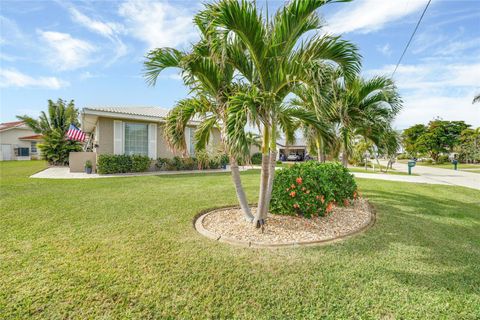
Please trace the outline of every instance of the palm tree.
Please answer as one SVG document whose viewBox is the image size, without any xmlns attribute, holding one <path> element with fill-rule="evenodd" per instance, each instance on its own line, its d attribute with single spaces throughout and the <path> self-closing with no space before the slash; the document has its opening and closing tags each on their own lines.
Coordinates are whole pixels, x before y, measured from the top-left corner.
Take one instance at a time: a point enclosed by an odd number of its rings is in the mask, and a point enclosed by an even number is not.
<svg viewBox="0 0 480 320">
<path fill-rule="evenodd" d="M 342 162 L 344 166 L 348 166 L 348 159 L 350 155 L 353 140 L 356 135 L 360 135 L 366 140 L 370 140 L 375 143 L 381 135 L 381 134 L 389 125 L 402 106 L 402 102 L 392 80 L 381 76 L 377 76 L 367 80 L 357 77 L 335 86 L 335 97 L 336 113 L 335 118 L 341 138 L 342 150 Z"/>
<path fill-rule="evenodd" d="M 246 158 L 247 154 L 246 148 L 240 149 L 234 148 L 226 133 L 226 128 L 228 117 L 228 97 L 242 87 L 234 82 L 234 68 L 226 61 L 225 56 L 219 49 L 214 47 L 215 43 L 219 43 L 218 34 L 207 32 L 204 17 L 200 14 L 195 17 L 195 23 L 202 33 L 202 39 L 194 45 L 191 52 L 184 52 L 171 48 L 162 48 L 153 50 L 148 54 L 144 64 L 146 69 L 145 75 L 148 83 L 154 86 L 161 72 L 168 68 L 179 68 L 182 72 L 184 81 L 197 96 L 179 101 L 168 115 L 165 128 L 166 139 L 172 149 L 185 153 L 187 148 L 185 141 L 185 130 L 189 122 L 194 119 L 201 121 L 195 132 L 196 150 L 204 149 L 208 143 L 212 130 L 218 129 L 224 150 L 229 156 L 232 177 L 235 187 L 238 200 L 246 218 L 251 221 L 253 217 L 241 182 L 238 161 Z"/>
<path fill-rule="evenodd" d="M 480 102 L 480 94 L 477 94 L 474 98 L 472 103 L 475 103 Z"/>
<path fill-rule="evenodd" d="M 79 112 L 75 107 L 73 99 L 68 104 L 65 100 L 59 99 L 55 102 L 48 100 L 48 112 L 41 111 L 39 119 L 35 119 L 26 115 L 16 117 L 23 121 L 36 133 L 43 135 L 43 143 L 39 144 L 39 149 L 41 150 L 42 157 L 50 163 L 56 165 L 63 165 L 68 164 L 69 153 L 82 150 L 79 142 L 65 139 L 66 133 L 71 123 L 78 127 L 80 126 L 78 119 Z"/>
<path fill-rule="evenodd" d="M 271 20 L 258 11 L 255 3 L 245 1 L 225 0 L 207 7 L 205 14 L 211 22 L 210 26 L 225 33 L 224 41 L 228 43 L 228 55 L 231 62 L 246 82 L 254 88 L 248 92 L 255 95 L 251 99 L 243 95 L 235 99 L 246 98 L 245 110 L 239 112 L 248 114 L 257 123 L 262 136 L 262 166 L 258 209 L 254 220 L 257 227 L 263 224 L 269 207 L 275 169 L 277 128 L 291 122 L 291 117 L 311 117 L 306 112 L 286 107 L 283 103 L 286 97 L 298 83 L 309 84 L 308 70 L 326 61 L 335 63 L 341 66 L 346 75 L 351 75 L 359 71 L 360 59 L 355 46 L 337 37 L 318 35 L 309 36 L 305 34 L 320 29 L 321 22 L 316 10 L 330 1 L 308 0 L 294 0 L 278 10 Z M 229 128 L 237 131 L 242 128 L 233 125 Z M 238 132 L 229 132 L 233 136 L 238 136 Z"/>
</svg>

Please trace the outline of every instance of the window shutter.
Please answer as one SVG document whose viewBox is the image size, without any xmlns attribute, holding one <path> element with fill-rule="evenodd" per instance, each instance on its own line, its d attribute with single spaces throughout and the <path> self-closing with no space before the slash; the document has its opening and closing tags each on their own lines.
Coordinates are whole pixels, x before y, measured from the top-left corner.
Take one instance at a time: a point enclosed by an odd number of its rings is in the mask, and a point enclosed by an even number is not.
<svg viewBox="0 0 480 320">
<path fill-rule="evenodd" d="M 113 132 L 114 146 L 114 154 L 116 155 L 120 155 L 124 153 L 124 129 L 123 122 L 118 120 L 114 120 L 114 128 Z"/>
<path fill-rule="evenodd" d="M 152 123 L 148 125 L 148 156 L 152 159 L 156 159 L 157 157 L 157 124 Z"/>
</svg>

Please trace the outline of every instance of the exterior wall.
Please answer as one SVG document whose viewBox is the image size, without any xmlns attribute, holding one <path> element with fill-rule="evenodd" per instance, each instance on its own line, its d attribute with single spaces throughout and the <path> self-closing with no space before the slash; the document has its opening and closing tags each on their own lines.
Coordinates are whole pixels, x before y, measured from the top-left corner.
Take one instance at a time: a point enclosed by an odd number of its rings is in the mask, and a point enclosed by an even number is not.
<svg viewBox="0 0 480 320">
<path fill-rule="evenodd" d="M 164 125 L 160 124 L 159 124 L 157 128 L 157 158 L 171 158 L 175 155 L 169 148 L 164 136 Z"/>
<path fill-rule="evenodd" d="M 70 152 L 69 157 L 69 164 L 70 172 L 84 172 L 85 170 L 85 164 L 88 159 L 92 162 L 92 172 L 96 172 L 96 153 L 94 152 Z"/>
<path fill-rule="evenodd" d="M 0 142 L 1 148 L 0 153 L 0 161 L 9 159 L 3 159 L 3 152 L 1 152 L 5 148 L 10 148 L 11 160 L 28 160 L 32 157 L 34 158 L 39 156 L 39 152 L 35 153 L 31 153 L 31 141 L 21 140 L 17 138 L 25 136 L 36 135 L 32 130 L 28 129 L 17 128 L 13 128 L 2 132 L 0 132 Z M 19 147 L 22 148 L 28 148 L 30 151 L 30 157 L 15 157 L 14 149 Z"/>
<path fill-rule="evenodd" d="M 96 138 L 98 146 L 95 150 L 97 154 L 113 154 L 114 151 L 113 146 L 113 123 L 114 119 L 110 118 L 99 118 L 97 124 L 97 138 Z"/>
<path fill-rule="evenodd" d="M 114 122 L 115 118 L 111 118 L 99 117 L 95 130 L 95 143 L 99 146 L 94 149 L 98 155 L 103 154 L 114 154 Z M 137 121 L 133 120 L 117 119 L 126 122 L 135 122 L 148 124 L 153 123 L 157 123 L 157 158 L 171 158 L 176 155 L 182 155 L 178 153 L 176 154 L 171 151 L 165 139 L 164 132 L 164 124 L 157 122 Z M 216 151 L 220 146 L 220 132 L 216 129 L 211 136 L 212 141 L 210 145 L 212 151 Z"/>
</svg>

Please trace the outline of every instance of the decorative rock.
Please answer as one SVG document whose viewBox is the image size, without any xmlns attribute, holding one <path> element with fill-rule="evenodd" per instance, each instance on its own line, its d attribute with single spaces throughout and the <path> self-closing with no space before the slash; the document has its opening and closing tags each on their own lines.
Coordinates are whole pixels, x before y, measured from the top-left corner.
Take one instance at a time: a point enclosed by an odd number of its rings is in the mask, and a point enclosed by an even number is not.
<svg viewBox="0 0 480 320">
<path fill-rule="evenodd" d="M 328 216 L 309 219 L 295 216 L 269 215 L 265 229 L 263 233 L 245 220 L 241 209 L 237 207 L 223 208 L 213 210 L 200 215 L 193 223 L 198 232 L 207 237 L 222 242 L 250 247 L 260 247 L 309 246 L 330 243 L 347 237 L 365 230 L 375 222 L 375 214 L 372 206 L 364 199 L 357 199 L 348 207 L 335 207 Z M 255 214 L 256 208 L 252 207 L 252 213 Z"/>
</svg>

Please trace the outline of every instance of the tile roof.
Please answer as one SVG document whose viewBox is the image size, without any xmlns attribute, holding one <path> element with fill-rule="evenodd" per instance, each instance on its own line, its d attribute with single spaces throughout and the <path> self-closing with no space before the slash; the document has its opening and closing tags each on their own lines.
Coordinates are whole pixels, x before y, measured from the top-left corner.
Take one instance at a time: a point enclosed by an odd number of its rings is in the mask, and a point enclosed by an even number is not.
<svg viewBox="0 0 480 320">
<path fill-rule="evenodd" d="M 168 114 L 169 110 L 156 107 L 88 107 L 83 110 L 101 111 L 105 112 L 118 113 L 130 115 L 164 118 Z"/>
<path fill-rule="evenodd" d="M 22 121 L 16 121 L 12 122 L 0 123 L 0 130 L 3 130 L 15 127 L 20 126 L 25 123 Z"/>
</svg>

